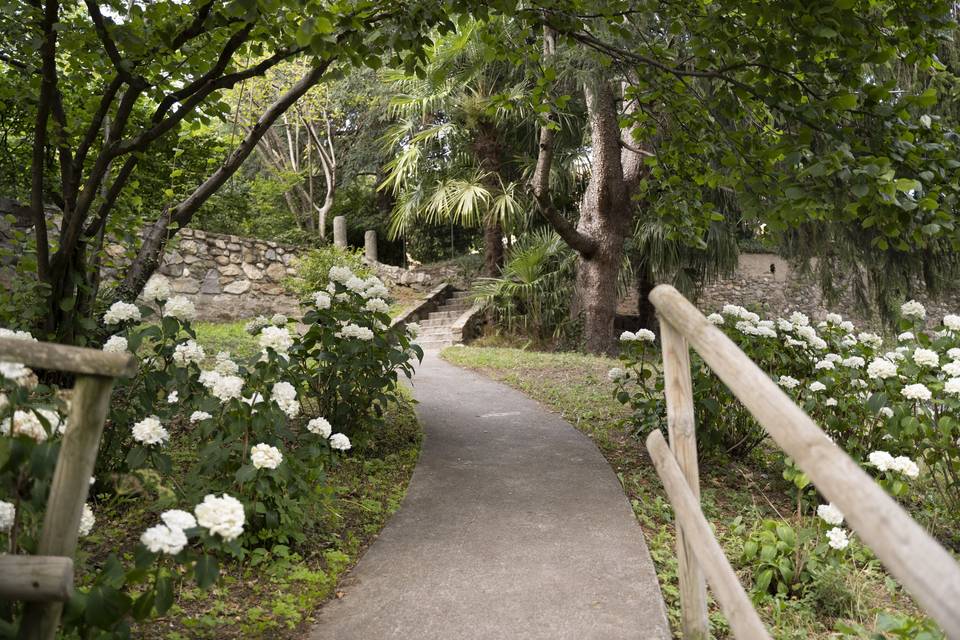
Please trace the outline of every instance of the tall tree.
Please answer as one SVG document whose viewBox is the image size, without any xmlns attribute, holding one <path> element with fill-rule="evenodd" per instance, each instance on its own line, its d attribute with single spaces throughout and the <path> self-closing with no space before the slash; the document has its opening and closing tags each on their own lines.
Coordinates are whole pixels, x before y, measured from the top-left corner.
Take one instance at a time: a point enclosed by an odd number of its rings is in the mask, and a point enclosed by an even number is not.
<svg viewBox="0 0 960 640">
<path fill-rule="evenodd" d="M 97 0 L 17 0 L 0 15 L 0 68 L 24 103 L 34 104 L 29 200 L 37 245 L 37 276 L 47 290 L 46 333 L 61 340 L 77 341 L 83 332 L 79 322 L 88 306 L 102 231 L 131 182 L 135 182 L 138 164 L 161 140 L 193 122 L 216 118 L 229 111 L 223 92 L 298 56 L 311 60 L 300 78 L 268 104 L 225 160 L 184 199 L 169 204 L 147 221 L 143 239 L 117 293 L 127 299 L 135 297 L 156 267 L 166 243 L 237 170 L 274 123 L 333 68 L 338 70 L 354 64 L 381 65 L 383 56 L 413 71 L 433 29 L 449 30 L 455 27 L 447 12 L 471 9 L 468 1 L 441 5 L 414 0 L 381 3 L 364 0 L 331 6 L 309 5 L 290 0 L 238 3 L 215 0 L 101 3 Z M 62 215 L 58 242 L 50 243 L 46 205 L 56 204 Z"/>
</svg>

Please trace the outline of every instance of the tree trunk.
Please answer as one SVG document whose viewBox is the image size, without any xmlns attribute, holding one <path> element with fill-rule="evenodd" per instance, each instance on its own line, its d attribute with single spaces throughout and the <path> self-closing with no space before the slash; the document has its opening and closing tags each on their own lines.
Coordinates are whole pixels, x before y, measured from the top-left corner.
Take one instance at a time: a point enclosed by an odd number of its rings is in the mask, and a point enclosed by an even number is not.
<svg viewBox="0 0 960 640">
<path fill-rule="evenodd" d="M 640 326 L 655 331 L 657 323 L 656 315 L 656 311 L 649 298 L 649 294 L 656 285 L 646 269 L 640 269 L 636 275 L 637 281 L 638 304 L 637 309 Z"/>
<path fill-rule="evenodd" d="M 617 282 L 623 251 L 623 239 L 612 236 L 601 241 L 597 252 L 591 258 L 581 257 L 577 266 L 576 288 L 573 313 L 582 317 L 584 323 L 582 337 L 583 348 L 589 353 L 608 354 L 613 353 L 614 341 L 614 325 L 617 303 Z"/>
<path fill-rule="evenodd" d="M 503 168 L 503 146 L 500 139 L 500 131 L 493 122 L 485 119 L 478 121 L 471 147 L 480 166 L 488 174 L 482 183 L 492 195 L 501 189 L 499 175 Z M 488 217 L 484 222 L 484 275 L 491 277 L 498 277 L 504 260 L 503 237 L 503 230 L 501 222 Z"/>
<path fill-rule="evenodd" d="M 499 275 L 504 260 L 503 237 L 502 227 L 499 222 L 485 224 L 484 231 L 484 246 L 485 250 L 484 261 L 484 275 L 491 277 L 495 277 Z"/>
</svg>

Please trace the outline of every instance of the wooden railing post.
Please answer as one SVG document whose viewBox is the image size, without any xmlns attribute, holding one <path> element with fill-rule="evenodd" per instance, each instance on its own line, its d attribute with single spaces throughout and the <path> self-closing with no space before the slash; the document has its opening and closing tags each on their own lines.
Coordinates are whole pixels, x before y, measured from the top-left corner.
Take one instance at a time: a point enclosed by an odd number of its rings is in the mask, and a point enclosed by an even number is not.
<svg viewBox="0 0 960 640">
<path fill-rule="evenodd" d="M 79 526 L 109 405 L 114 378 L 81 374 L 76 378 L 67 424 L 55 470 L 37 551 L 38 555 L 73 557 L 77 546 Z M 26 605 L 18 638 L 24 640 L 52 640 L 56 634 L 64 602 L 49 602 L 31 602 Z"/>
<path fill-rule="evenodd" d="M 685 338 L 662 317 L 660 322 L 663 358 L 663 369 L 668 431 L 673 454 L 691 491 L 699 504 L 700 493 L 689 350 Z M 709 636 L 705 579 L 702 570 L 678 520 L 676 530 L 679 586 L 682 615 L 682 632 L 685 640 L 707 640 Z"/>
</svg>

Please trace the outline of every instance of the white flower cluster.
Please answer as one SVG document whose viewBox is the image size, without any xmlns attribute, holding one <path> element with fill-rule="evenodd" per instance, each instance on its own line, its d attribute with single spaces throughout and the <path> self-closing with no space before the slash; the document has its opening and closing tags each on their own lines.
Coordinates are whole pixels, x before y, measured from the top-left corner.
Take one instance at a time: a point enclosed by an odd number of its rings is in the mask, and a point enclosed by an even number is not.
<svg viewBox="0 0 960 640">
<path fill-rule="evenodd" d="M 318 310 L 323 310 L 331 308 L 331 300 L 330 295 L 325 292 L 315 292 L 313 296 L 314 303 Z"/>
<path fill-rule="evenodd" d="M 103 320 L 105 324 L 110 325 L 119 324 L 128 321 L 139 322 L 142 318 L 139 308 L 134 304 L 118 301 L 113 304 L 103 316 Z"/>
<path fill-rule="evenodd" d="M 335 450 L 344 451 L 349 450 L 352 446 L 348 437 L 345 434 L 337 433 L 330 436 L 329 441 L 330 447 Z"/>
<path fill-rule="evenodd" d="M 906 385 L 900 390 L 903 396 L 908 399 L 925 401 L 931 399 L 932 395 L 931 390 L 921 383 L 916 383 L 914 384 Z"/>
<path fill-rule="evenodd" d="M 944 392 L 950 395 L 960 396 L 960 377 L 952 377 L 947 380 L 944 384 Z"/>
<path fill-rule="evenodd" d="M 157 416 L 150 416 L 134 424 L 132 431 L 133 438 L 137 441 L 147 445 L 161 445 L 169 440 L 169 433 L 162 425 Z"/>
<path fill-rule="evenodd" d="M 724 319 L 722 315 L 718 313 L 712 313 L 707 316 L 707 320 L 712 324 L 719 326 L 724 325 Z"/>
<path fill-rule="evenodd" d="M 282 463 L 283 457 L 279 449 L 263 442 L 252 447 L 250 456 L 253 466 L 258 469 L 275 469 Z"/>
<path fill-rule="evenodd" d="M 104 344 L 102 348 L 103 352 L 123 353 L 129 350 L 127 338 L 119 335 L 113 335 Z"/>
<path fill-rule="evenodd" d="M 148 528 L 141 536 L 141 543 L 153 553 L 165 553 L 171 555 L 177 555 L 187 544 L 187 537 L 185 531 L 197 526 L 197 521 L 191 513 L 176 509 L 166 511 L 161 514 L 161 519 L 164 523 Z"/>
<path fill-rule="evenodd" d="M 231 541 L 242 535 L 245 518 L 243 505 L 235 498 L 225 493 L 220 497 L 208 493 L 203 502 L 195 507 L 194 512 L 199 525 L 209 530 L 212 535 L 219 535 L 226 541 Z"/>
<path fill-rule="evenodd" d="M 327 274 L 330 281 L 346 285 L 346 283 L 355 277 L 351 269 L 347 267 L 336 266 L 332 266 Z"/>
<path fill-rule="evenodd" d="M 36 386 L 37 381 L 33 371 L 21 363 L 0 361 L 0 377 L 10 381 L 18 385 L 31 388 Z"/>
<path fill-rule="evenodd" d="M 332 427 L 328 420 L 322 417 L 318 417 L 310 420 L 307 425 L 307 430 L 314 434 L 318 435 L 324 438 L 329 438 L 332 433 Z"/>
<path fill-rule="evenodd" d="M 797 387 L 800 383 L 797 379 L 790 376 L 784 375 L 779 376 L 778 384 L 787 389 L 793 389 Z"/>
<path fill-rule="evenodd" d="M 828 524 L 836 526 L 842 524 L 844 517 L 843 513 L 831 503 L 829 504 L 822 504 L 817 507 L 817 515 Z"/>
<path fill-rule="evenodd" d="M 281 313 L 275 313 L 270 319 L 271 324 L 278 327 L 284 327 L 290 322 L 287 316 Z"/>
<path fill-rule="evenodd" d="M 849 544 L 850 540 L 846 531 L 837 527 L 835 527 L 827 531 L 826 535 L 828 539 L 828 543 L 831 548 L 838 550 L 844 550 Z"/>
<path fill-rule="evenodd" d="M 189 419 L 191 423 L 196 423 L 204 421 L 212 418 L 213 416 L 207 412 L 201 411 L 194 411 L 191 415 Z"/>
<path fill-rule="evenodd" d="M 294 418 L 300 413 L 300 404 L 297 400 L 297 395 L 296 390 L 293 385 L 288 382 L 282 381 L 277 383 L 272 387 L 271 394 L 271 398 L 289 418 Z"/>
<path fill-rule="evenodd" d="M 926 318 L 926 309 L 922 304 L 915 300 L 911 300 L 901 305 L 900 311 L 902 316 L 910 318 L 920 319 L 921 320 Z"/>
<path fill-rule="evenodd" d="M 947 314 L 943 317 L 942 322 L 946 329 L 953 331 L 960 331 L 960 315 Z"/>
<path fill-rule="evenodd" d="M 808 386 L 809 390 L 813 392 L 817 392 L 825 390 L 826 386 L 822 382 L 818 381 L 814 381 Z"/>
<path fill-rule="evenodd" d="M 872 379 L 887 379 L 897 376 L 898 371 L 896 364 L 884 358 L 874 358 L 867 367 L 867 375 Z"/>
<path fill-rule="evenodd" d="M 190 300 L 183 296 L 176 296 L 168 300 L 164 306 L 163 313 L 164 317 L 172 317 L 182 321 L 192 321 L 196 316 L 196 310 L 194 305 Z"/>
<path fill-rule="evenodd" d="M 864 367 L 865 363 L 865 359 L 859 356 L 851 356 L 842 360 L 842 365 L 849 368 L 859 369 Z"/>
<path fill-rule="evenodd" d="M 625 370 L 618 367 L 614 367 L 609 370 L 607 375 L 610 380 L 615 382 L 625 378 L 626 374 Z"/>
<path fill-rule="evenodd" d="M 49 434 L 34 411 L 16 410 L 13 416 L 0 421 L 0 434 L 7 436 L 26 436 L 38 442 L 42 442 L 46 440 Z M 56 417 L 56 425 L 50 418 L 57 415 L 50 411 L 45 417 L 51 423 L 51 427 L 55 428 L 60 424 L 59 417 Z"/>
<path fill-rule="evenodd" d="M 353 323 L 349 323 L 342 327 L 342 329 L 334 335 L 343 338 L 356 338 L 363 341 L 368 341 L 373 339 L 374 335 L 371 329 L 357 325 Z"/>
<path fill-rule="evenodd" d="M 214 370 L 218 373 L 225 376 L 234 375 L 239 372 L 239 367 L 231 358 L 230 352 L 226 351 L 219 351 L 215 358 L 215 365 Z"/>
<path fill-rule="evenodd" d="M 192 363 L 197 365 L 201 365 L 205 359 L 206 355 L 202 347 L 194 340 L 191 339 L 179 344 L 175 348 L 172 357 L 175 364 L 179 367 L 186 367 Z"/>
<path fill-rule="evenodd" d="M 96 519 L 92 510 L 88 504 L 84 504 L 84 505 L 78 530 L 79 535 L 82 537 L 89 535 L 92 531 L 96 521 Z"/>
<path fill-rule="evenodd" d="M 169 282 L 163 275 L 155 274 L 148 281 L 144 287 L 142 295 L 145 301 L 150 302 L 162 302 L 168 299 L 172 293 L 171 287 Z"/>
<path fill-rule="evenodd" d="M 15 339 L 26 340 L 36 342 L 36 340 L 29 331 L 13 330 L 5 328 L 0 328 L 0 338 Z"/>
<path fill-rule="evenodd" d="M 248 334 L 253 335 L 259 334 L 262 328 L 271 324 L 268 318 L 261 315 L 247 322 L 245 326 L 245 330 Z"/>
<path fill-rule="evenodd" d="M 5 532 L 11 529 L 15 521 L 16 512 L 15 505 L 9 502 L 0 500 L 0 532 Z"/>
<path fill-rule="evenodd" d="M 895 457 L 885 451 L 880 450 L 869 453 L 868 457 L 868 463 L 882 472 L 887 471 L 893 471 L 898 472 L 910 478 L 915 478 L 919 476 L 919 468 L 917 464 L 907 456 L 899 456 Z"/>
<path fill-rule="evenodd" d="M 224 404 L 232 399 L 241 398 L 244 381 L 241 377 L 234 375 L 226 375 L 222 374 L 216 370 L 209 370 L 200 372 L 199 379 L 200 383 L 206 388 L 217 398 Z"/>
<path fill-rule="evenodd" d="M 261 332 L 259 338 L 259 344 L 262 349 L 272 349 L 277 353 L 281 355 L 286 355 L 293 344 L 293 339 L 286 327 L 266 326 Z"/>
<path fill-rule="evenodd" d="M 415 340 L 420 334 L 421 328 L 419 324 L 410 322 L 405 325 L 407 335 L 411 340 Z"/>
<path fill-rule="evenodd" d="M 651 342 L 655 341 L 655 335 L 652 331 L 642 328 L 635 333 L 627 331 L 623 332 L 620 337 L 620 341 L 628 342 L 633 341 Z"/>
<path fill-rule="evenodd" d="M 389 314 L 389 306 L 382 298 L 370 298 L 366 303 L 364 308 L 368 311 L 375 313 Z"/>
<path fill-rule="evenodd" d="M 918 366 L 933 367 L 939 366 L 939 356 L 935 351 L 923 348 L 916 348 L 913 354 L 913 360 Z"/>
</svg>

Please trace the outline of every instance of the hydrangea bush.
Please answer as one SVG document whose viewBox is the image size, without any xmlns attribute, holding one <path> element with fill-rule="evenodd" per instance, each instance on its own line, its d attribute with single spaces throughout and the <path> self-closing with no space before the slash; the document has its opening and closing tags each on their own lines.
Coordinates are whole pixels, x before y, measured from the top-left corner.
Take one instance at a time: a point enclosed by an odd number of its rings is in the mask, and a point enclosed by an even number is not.
<svg viewBox="0 0 960 640">
<path fill-rule="evenodd" d="M 203 588 L 217 580 L 219 556 L 245 557 L 248 549 L 266 543 L 302 542 L 324 495 L 325 469 L 371 435 L 380 422 L 385 405 L 398 397 L 398 375 L 413 375 L 412 359 L 422 359 L 422 350 L 411 342 L 416 328 L 391 327 L 384 284 L 374 277 L 361 279 L 348 269 L 333 267 L 327 289 L 313 293 L 305 302 L 304 331 L 291 330 L 282 314 L 251 323 L 262 352 L 244 361 L 225 353 L 209 354 L 197 343 L 191 324 L 196 312 L 187 298 L 173 296 L 166 279 L 153 277 L 143 292 L 144 304 L 115 303 L 103 314 L 103 324 L 114 332 L 103 344 L 104 351 L 133 353 L 139 362 L 139 375 L 116 386 L 94 476 L 101 479 L 91 489 L 91 496 L 123 495 L 132 486 L 150 486 L 156 489 L 158 521 L 144 530 L 130 567 L 111 555 L 88 591 L 80 590 L 65 612 L 64 623 L 82 637 L 104 633 L 120 637 L 129 632 L 128 621 L 166 612 L 173 602 L 174 579 L 188 570 Z M 20 363 L 0 363 L 0 543 L 8 553 L 34 553 L 60 440 L 67 426 L 68 395 L 40 383 L 36 375 Z M 169 451 L 182 438 L 201 443 L 195 463 L 176 463 Z M 80 535 L 94 530 L 94 510 L 86 508 Z M 2 604 L 0 625 L 13 622 L 16 611 Z M 33 340 L 29 334 L 0 329 L 0 336 Z"/>
<path fill-rule="evenodd" d="M 948 315 L 930 331 L 926 327 L 926 309 L 914 300 L 902 305 L 897 337 L 886 340 L 832 313 L 817 323 L 798 311 L 787 318 L 765 319 L 739 306 L 729 305 L 707 317 L 755 361 L 840 446 L 891 494 L 904 500 L 913 481 L 921 476 L 931 489 L 914 496 L 928 513 L 960 514 L 960 316 Z M 742 525 L 746 538 L 742 561 L 754 568 L 754 586 L 761 592 L 796 596 L 823 564 L 841 562 L 854 536 L 842 527 L 843 515 L 832 505 L 824 505 L 806 475 L 784 455 L 783 475 L 796 489 L 797 517 L 792 520 L 763 521 L 752 528 Z M 700 455 L 707 458 L 719 456 L 745 457 L 766 438 L 763 430 L 695 353 L 690 354 Z M 621 365 L 611 370 L 618 400 L 632 407 L 640 435 L 662 426 L 664 418 L 663 381 L 652 336 L 621 336 Z"/>
</svg>

